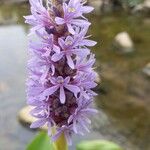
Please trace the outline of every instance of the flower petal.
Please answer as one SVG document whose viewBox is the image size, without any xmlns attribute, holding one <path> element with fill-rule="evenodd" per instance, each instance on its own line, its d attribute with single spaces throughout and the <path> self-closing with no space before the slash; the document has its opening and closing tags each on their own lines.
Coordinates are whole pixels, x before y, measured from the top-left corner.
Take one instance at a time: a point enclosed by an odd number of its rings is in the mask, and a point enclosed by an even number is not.
<svg viewBox="0 0 150 150">
<path fill-rule="evenodd" d="M 65 54 L 61 53 L 57 53 L 53 54 L 52 58 L 51 56 L 52 61 L 56 62 L 60 60 L 63 56 Z"/>
<path fill-rule="evenodd" d="M 82 8 L 82 12 L 85 13 L 89 13 L 93 11 L 95 9 L 93 7 L 89 6 L 83 6 Z"/>
<path fill-rule="evenodd" d="M 76 97 L 78 96 L 76 95 L 80 92 L 80 88 L 74 85 L 67 84 L 66 86 L 65 84 L 65 89 L 66 87 L 69 91 L 73 92 Z"/>
<path fill-rule="evenodd" d="M 67 133 L 65 133 L 65 135 L 68 145 L 72 145 L 72 141 L 71 134 Z M 67 132 L 68 132 L 68 131 L 67 130 Z"/>
<path fill-rule="evenodd" d="M 91 108 L 87 108 L 80 111 L 90 114 L 94 114 L 98 113 L 98 110 Z"/>
<path fill-rule="evenodd" d="M 61 130 L 59 130 L 56 134 L 51 137 L 51 139 L 53 142 L 57 140 L 61 135 L 63 131 Z"/>
<path fill-rule="evenodd" d="M 75 32 L 71 24 L 68 23 L 67 25 L 69 33 L 70 32 L 73 36 L 75 33 Z"/>
<path fill-rule="evenodd" d="M 94 46 L 98 43 L 92 40 L 89 40 L 85 39 L 81 42 L 82 46 Z"/>
<path fill-rule="evenodd" d="M 56 53 L 60 53 L 60 48 L 58 46 L 54 45 L 53 48 L 53 49 Z"/>
<path fill-rule="evenodd" d="M 58 90 L 59 86 L 57 85 L 55 86 L 53 86 L 47 89 L 43 92 L 43 96 L 50 96 L 51 95 Z"/>
<path fill-rule="evenodd" d="M 76 49 L 72 52 L 75 54 L 81 57 L 81 58 L 85 57 L 90 54 L 90 50 L 87 48 L 83 48 L 79 49 Z"/>
<path fill-rule="evenodd" d="M 78 133 L 77 128 L 77 121 L 75 119 L 73 122 L 73 129 L 76 134 Z"/>
<path fill-rule="evenodd" d="M 70 79 L 69 75 L 68 77 L 65 78 L 65 82 L 66 84 L 69 83 Z"/>
<path fill-rule="evenodd" d="M 31 128 L 38 128 L 43 126 L 44 124 L 45 126 L 46 120 L 47 119 L 41 119 L 39 120 L 38 120 L 32 123 L 30 127 Z"/>
<path fill-rule="evenodd" d="M 64 19 L 59 17 L 57 17 L 56 16 L 55 21 L 58 25 L 61 25 L 65 23 Z"/>
<path fill-rule="evenodd" d="M 74 63 L 71 57 L 72 56 L 66 55 L 67 61 L 68 64 L 70 68 L 74 69 L 75 68 Z"/>
<path fill-rule="evenodd" d="M 64 88 L 62 85 L 60 88 L 60 101 L 63 105 L 65 103 L 66 99 Z"/>
</svg>

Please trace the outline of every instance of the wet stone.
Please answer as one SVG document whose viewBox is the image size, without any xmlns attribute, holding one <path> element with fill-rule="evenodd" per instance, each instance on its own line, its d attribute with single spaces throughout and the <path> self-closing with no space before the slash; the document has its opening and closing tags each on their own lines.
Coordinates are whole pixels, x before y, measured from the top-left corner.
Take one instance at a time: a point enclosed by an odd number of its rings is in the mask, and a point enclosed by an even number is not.
<svg viewBox="0 0 150 150">
<path fill-rule="evenodd" d="M 130 53 L 134 51 L 134 46 L 133 42 L 131 38 L 127 32 L 120 32 L 122 33 L 118 33 L 115 37 L 113 44 L 116 49 L 122 53 Z"/>
<path fill-rule="evenodd" d="M 145 75 L 150 78 L 150 63 L 149 63 L 144 67 L 143 71 L 144 75 Z"/>
</svg>

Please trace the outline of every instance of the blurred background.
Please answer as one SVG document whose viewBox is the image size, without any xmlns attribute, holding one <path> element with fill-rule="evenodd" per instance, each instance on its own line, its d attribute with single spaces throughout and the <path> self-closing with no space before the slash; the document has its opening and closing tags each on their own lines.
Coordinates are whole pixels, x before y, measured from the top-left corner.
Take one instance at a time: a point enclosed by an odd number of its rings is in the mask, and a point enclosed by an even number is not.
<svg viewBox="0 0 150 150">
<path fill-rule="evenodd" d="M 84 139 L 105 139 L 110 140 L 119 144 L 126 150 L 150 150 L 150 78 L 150 0 L 88 0 L 89 4 L 95 7 L 94 13 L 88 16 L 89 20 L 93 23 L 90 29 L 90 34 L 94 35 L 92 38 L 98 42 L 97 46 L 92 50 L 96 55 L 97 60 L 96 67 L 98 73 L 101 77 L 101 82 L 96 90 L 99 95 L 96 100 L 96 106 L 99 110 L 99 114 L 93 118 L 92 125 L 93 125 L 92 132 L 83 137 L 73 137 L 74 144 L 71 150 L 75 150 L 75 144 Z M 0 150 L 24 150 L 26 146 L 37 133 L 36 131 L 33 131 L 18 121 L 18 113 L 22 107 L 26 106 L 25 82 L 27 74 L 26 75 L 27 52 L 27 35 L 30 27 L 24 23 L 23 16 L 30 14 L 29 5 L 28 0 L 0 0 Z"/>
</svg>

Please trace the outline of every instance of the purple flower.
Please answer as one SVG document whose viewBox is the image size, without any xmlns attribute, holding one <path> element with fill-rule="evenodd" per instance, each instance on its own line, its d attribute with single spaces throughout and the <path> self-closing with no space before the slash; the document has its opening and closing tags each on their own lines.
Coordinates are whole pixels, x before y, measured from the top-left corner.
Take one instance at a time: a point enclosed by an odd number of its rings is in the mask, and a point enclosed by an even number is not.
<svg viewBox="0 0 150 150">
<path fill-rule="evenodd" d="M 88 128 L 91 122 L 89 116 L 93 115 L 97 111 L 92 106 L 93 101 L 96 94 L 93 90 L 97 84 L 95 83 L 96 75 L 94 69 L 95 59 L 95 55 L 91 53 L 90 48 L 96 44 L 94 40 L 89 40 L 89 36 L 87 34 L 90 24 L 83 15 L 83 14 L 91 12 L 94 8 L 87 6 L 85 6 L 83 0 L 68 0 L 55 5 L 51 4 L 48 8 L 44 7 L 41 0 L 30 0 L 32 15 L 25 17 L 28 24 L 32 25 L 31 32 L 37 37 L 34 41 L 30 36 L 29 49 L 30 58 L 28 62 L 27 98 L 27 103 L 34 107 L 31 113 L 37 120 L 31 126 L 31 128 L 37 128 L 47 124 L 48 128 L 48 133 L 55 141 L 62 134 L 64 134 L 69 144 L 71 143 L 71 137 L 73 133 L 83 135 L 85 131 L 89 131 Z M 51 128 L 56 127 L 56 131 L 55 135 L 51 135 Z"/>
<path fill-rule="evenodd" d="M 72 34 L 76 34 L 75 33 L 74 29 L 72 25 L 78 26 L 79 27 L 88 26 L 91 24 L 86 20 L 80 19 L 78 18 L 83 17 L 82 14 L 84 13 L 88 13 L 92 11 L 94 9 L 91 7 L 87 6 L 83 6 L 82 0 L 70 0 L 68 4 L 64 3 L 63 4 L 64 16 L 63 18 L 59 17 L 56 17 L 55 20 L 58 25 L 66 24 L 70 33 Z"/>
<path fill-rule="evenodd" d="M 90 37 L 91 36 L 86 36 L 86 35 L 88 31 L 89 27 L 85 26 L 83 27 L 85 28 L 81 28 L 77 27 L 75 29 L 75 33 L 73 37 L 74 37 L 74 40 L 76 44 L 76 46 L 83 46 L 92 47 L 96 45 L 98 43 L 92 40 L 86 39 Z"/>
<path fill-rule="evenodd" d="M 31 33 L 33 33 L 33 32 L 38 30 L 42 28 L 53 28 L 54 24 L 52 18 L 51 18 L 48 10 L 43 6 L 42 1 L 43 0 L 29 0 L 29 1 L 31 5 L 31 11 L 32 15 L 26 16 L 25 17 L 26 21 L 25 22 L 33 26 L 32 30 L 31 28 Z"/>
<path fill-rule="evenodd" d="M 32 73 L 34 72 L 34 75 L 30 75 L 28 80 L 27 81 L 27 87 L 28 85 L 27 93 L 28 103 L 30 103 L 36 100 L 44 100 L 44 98 L 42 99 L 41 95 L 45 89 L 44 85 L 41 84 L 38 80 L 40 79 L 39 75 L 41 75 L 41 73 L 35 74 L 36 70 L 35 73 L 33 70 Z M 36 80 L 33 80 L 34 77 Z"/>
<path fill-rule="evenodd" d="M 74 69 L 74 61 L 72 56 L 75 55 L 76 55 L 80 58 L 86 58 L 86 56 L 90 54 L 90 50 L 85 46 L 93 46 L 97 43 L 96 42 L 91 40 L 87 40 L 85 37 L 88 28 L 83 29 L 81 32 L 80 32 L 76 34 L 72 37 L 73 36 L 67 36 L 66 39 L 60 38 L 59 37 L 58 42 L 62 50 L 60 52 L 60 49 L 54 49 L 55 53 L 52 57 L 52 60 L 56 62 L 58 61 L 64 56 L 66 57 L 68 65 L 73 69 Z M 82 52 L 81 50 L 80 46 L 81 48 L 82 46 Z"/>
<path fill-rule="evenodd" d="M 95 62 L 95 57 L 94 59 L 95 56 L 94 55 L 90 55 L 89 59 L 85 59 L 79 58 L 76 60 L 75 69 L 76 69 L 81 72 L 85 72 L 88 73 L 93 71 L 93 68 L 92 68 Z"/>
<path fill-rule="evenodd" d="M 42 32 L 36 31 L 36 34 L 38 38 L 40 41 L 41 42 L 37 41 L 39 42 L 35 41 L 37 42 L 34 41 L 33 43 L 32 39 L 29 44 L 29 46 L 31 53 L 35 53 L 32 55 L 36 55 L 41 57 L 42 56 L 48 56 L 48 58 L 53 49 L 56 49 L 57 47 L 58 46 L 54 45 L 54 38 L 53 34 L 50 34 L 50 35 L 45 32 Z"/>
<path fill-rule="evenodd" d="M 90 96 L 92 95 L 95 96 L 95 92 L 94 94 L 93 91 L 91 89 L 95 88 L 97 85 L 95 82 L 96 75 L 95 72 L 91 72 L 89 73 L 79 74 L 74 81 L 74 84 L 79 87 L 80 87 L 80 95 L 81 95 L 85 98 L 89 100 L 90 100 Z"/>
<path fill-rule="evenodd" d="M 47 124 L 48 130 L 48 135 L 49 135 L 53 134 L 51 132 L 51 127 L 54 126 L 55 123 L 54 122 L 50 116 L 49 114 L 48 116 L 48 112 L 42 112 L 42 114 L 39 108 L 37 110 L 37 108 L 33 110 L 32 109 L 31 115 L 32 115 L 37 118 L 38 118 L 38 120 L 31 124 L 30 128 L 34 128 L 32 129 L 36 128 L 40 128 L 46 124 Z M 36 113 L 38 112 L 38 113 L 36 116 L 35 113 Z M 43 110 L 43 108 L 40 109 Z"/>
<path fill-rule="evenodd" d="M 68 65 L 73 69 L 74 69 L 74 61 L 72 56 L 75 55 L 76 55 L 80 56 L 85 57 L 89 54 L 90 54 L 90 53 L 89 49 L 85 48 L 83 49 L 82 47 L 83 52 L 82 50 L 82 53 L 80 48 L 76 46 L 76 43 L 74 39 L 70 36 L 68 36 L 68 38 L 67 36 L 65 40 L 64 40 L 61 38 L 58 39 L 58 42 L 62 50 L 63 51 L 57 50 L 55 48 L 54 52 L 55 50 L 55 54 L 52 56 L 52 60 L 56 62 L 58 61 L 64 56 L 66 57 Z"/>
<path fill-rule="evenodd" d="M 50 80 L 53 85 L 53 86 L 44 91 L 43 95 L 46 96 L 47 96 L 51 95 L 59 89 L 60 96 L 59 97 L 62 104 L 64 104 L 66 99 L 65 93 L 65 89 L 63 88 L 65 88 L 73 93 L 74 93 L 75 97 L 77 97 L 77 95 L 80 91 L 79 87 L 75 86 L 76 85 L 69 84 L 70 80 L 70 77 L 66 77 L 65 80 L 63 77 L 59 76 L 56 78 L 50 78 Z"/>
<path fill-rule="evenodd" d="M 44 72 L 41 76 L 40 79 L 42 84 L 43 83 L 44 83 L 49 73 L 50 71 L 52 75 L 55 73 L 55 69 L 52 59 L 51 61 L 51 57 L 47 57 L 43 56 L 44 57 L 40 56 L 42 57 L 39 56 L 39 57 L 34 56 L 33 58 L 28 61 L 28 67 L 32 68 L 40 70 Z M 34 62 L 36 61 L 37 63 L 35 64 Z"/>
<path fill-rule="evenodd" d="M 73 129 L 76 134 L 79 134 L 84 135 L 84 131 L 85 131 L 89 132 L 88 125 L 92 123 L 91 122 L 89 118 L 89 114 L 90 115 L 97 113 L 97 110 L 92 108 L 91 109 L 91 105 L 92 101 L 91 100 L 87 100 L 83 97 L 81 96 L 78 100 L 78 107 L 74 113 L 75 114 L 73 114 L 69 117 L 68 122 L 69 124 L 73 122 Z"/>
</svg>

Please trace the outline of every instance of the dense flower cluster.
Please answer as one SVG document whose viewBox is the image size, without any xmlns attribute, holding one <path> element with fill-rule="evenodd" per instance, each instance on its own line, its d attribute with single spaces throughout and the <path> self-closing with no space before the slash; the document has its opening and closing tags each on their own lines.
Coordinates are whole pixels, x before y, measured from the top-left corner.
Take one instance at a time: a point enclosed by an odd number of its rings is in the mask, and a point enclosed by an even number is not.
<svg viewBox="0 0 150 150">
<path fill-rule="evenodd" d="M 89 131 L 88 126 L 91 122 L 88 118 L 91 114 L 96 113 L 96 110 L 92 108 L 93 97 L 97 94 L 91 90 L 96 86 L 95 80 L 96 74 L 92 68 L 95 62 L 95 56 L 90 51 L 89 47 L 93 46 L 97 43 L 86 38 L 90 37 L 86 35 L 90 24 L 83 14 L 91 12 L 93 8 L 85 5 L 84 0 L 55 0 L 55 3 L 49 3 L 48 7 L 44 6 L 42 0 L 30 0 L 32 15 L 25 17 L 27 23 L 32 25 L 30 35 L 35 34 L 38 40 L 32 41 L 30 37 L 29 50 L 31 57 L 28 63 L 29 77 L 27 81 L 27 92 L 28 104 L 34 106 L 34 108 L 31 113 L 38 120 L 32 124 L 30 128 L 37 128 L 46 124 L 48 127 L 49 135 L 51 135 L 51 128 L 56 126 L 56 134 L 51 137 L 55 141 L 63 132 L 69 144 L 71 142 L 71 135 L 74 133 L 83 135 L 85 131 Z"/>
</svg>

